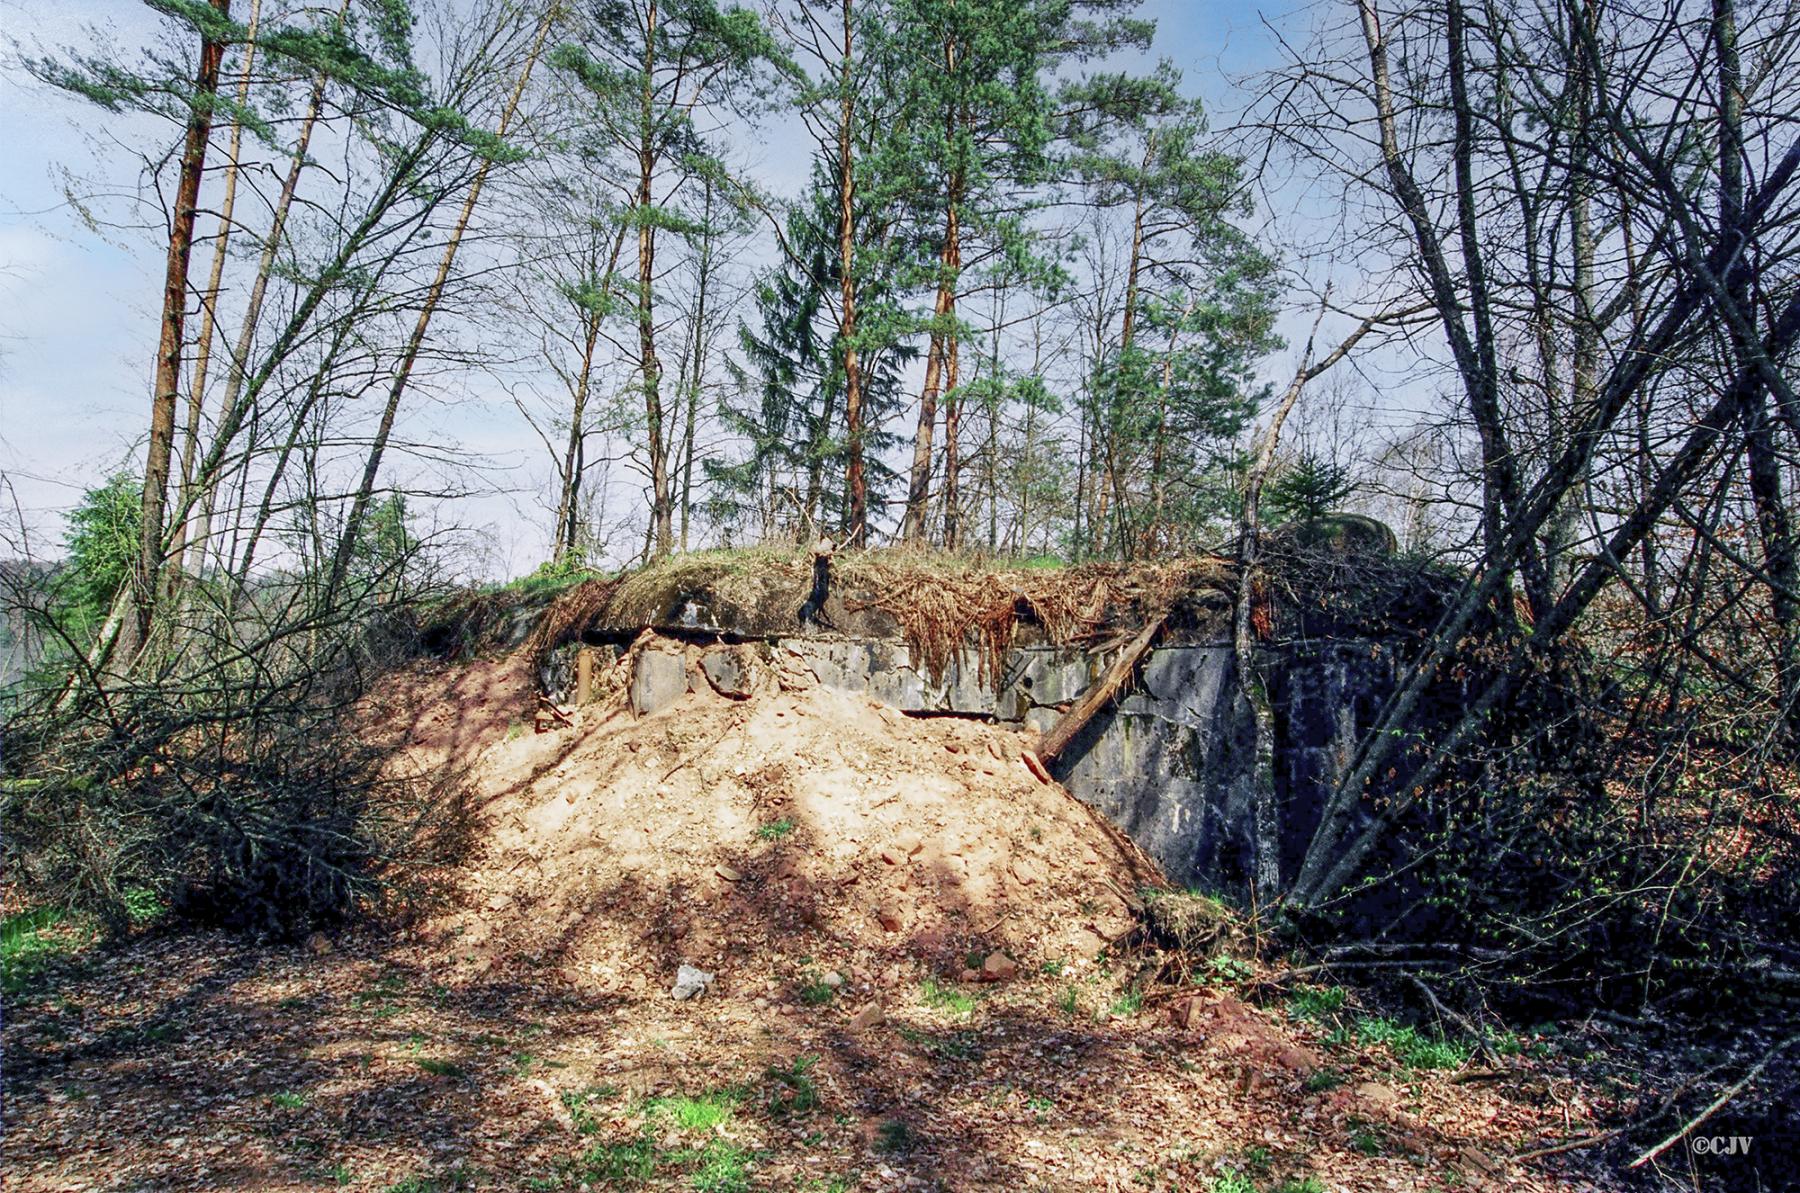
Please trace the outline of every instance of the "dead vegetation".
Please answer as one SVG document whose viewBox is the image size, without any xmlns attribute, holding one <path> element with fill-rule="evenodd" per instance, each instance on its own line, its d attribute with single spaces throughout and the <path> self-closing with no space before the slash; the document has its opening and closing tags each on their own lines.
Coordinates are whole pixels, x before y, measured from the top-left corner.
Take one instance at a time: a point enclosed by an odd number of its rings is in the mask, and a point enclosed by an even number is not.
<svg viewBox="0 0 1800 1193">
<path fill-rule="evenodd" d="M 939 553 L 894 549 L 842 553 L 834 560 L 828 616 L 841 631 L 903 639 L 922 668 L 939 679 L 963 651 L 974 651 L 985 677 L 997 675 L 996 662 L 1028 625 L 1048 643 L 1079 646 L 1105 641 L 1172 610 L 1185 607 L 1189 627 L 1213 624 L 1229 604 L 1234 571 L 1229 559 L 1214 556 L 1147 564 L 1096 563 L 1064 567 L 1022 567 Z M 811 557 L 799 549 L 757 548 L 748 550 L 708 551 L 664 558 L 612 580 L 593 580 L 560 596 L 531 642 L 538 655 L 572 639 L 582 627 L 627 635 L 645 627 L 718 627 L 757 636 L 800 632 L 795 616 L 811 583 Z"/>
</svg>

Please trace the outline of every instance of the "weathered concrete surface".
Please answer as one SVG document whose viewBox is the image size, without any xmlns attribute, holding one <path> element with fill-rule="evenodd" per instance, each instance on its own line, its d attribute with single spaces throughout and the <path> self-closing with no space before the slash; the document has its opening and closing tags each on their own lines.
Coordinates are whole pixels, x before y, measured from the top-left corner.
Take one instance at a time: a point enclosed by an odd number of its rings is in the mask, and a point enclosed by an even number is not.
<svg viewBox="0 0 1800 1193">
<path fill-rule="evenodd" d="M 1242 896 L 1250 872 L 1254 779 L 1254 718 L 1238 689 L 1234 650 L 1221 644 L 1157 649 L 1144 664 L 1141 687 L 1095 718 L 1058 761 L 1057 774 L 1069 789 L 1125 831 L 1178 882 Z M 1360 641 L 1274 647 L 1264 654 L 1276 720 L 1276 793 L 1282 833 L 1284 873 L 1293 874 L 1318 822 L 1326 798 L 1348 764 L 1360 730 L 1372 720 L 1391 683 L 1391 661 L 1372 642 Z M 1048 723 L 1052 716 L 1040 711 L 1027 719 L 1034 725 Z"/>
<path fill-rule="evenodd" d="M 755 674 L 751 648 L 743 645 L 721 645 L 705 651 L 701 656 L 700 665 L 703 675 L 716 692 L 733 699 L 744 699 L 751 695 L 755 685 Z"/>
<path fill-rule="evenodd" d="M 686 653 L 656 649 L 646 649 L 638 653 L 629 691 L 630 703 L 639 716 L 658 712 L 687 693 L 688 687 Z"/>
</svg>

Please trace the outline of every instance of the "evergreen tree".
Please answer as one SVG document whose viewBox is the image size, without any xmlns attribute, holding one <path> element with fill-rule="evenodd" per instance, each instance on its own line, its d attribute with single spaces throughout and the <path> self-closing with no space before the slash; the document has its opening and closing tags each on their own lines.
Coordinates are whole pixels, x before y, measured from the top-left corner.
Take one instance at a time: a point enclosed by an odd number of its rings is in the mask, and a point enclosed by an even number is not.
<svg viewBox="0 0 1800 1193">
<path fill-rule="evenodd" d="M 1249 213 L 1241 161 L 1208 146 L 1202 107 L 1180 93 L 1180 74 L 1164 62 L 1149 76 L 1098 74 L 1066 88 L 1068 168 L 1097 209 L 1127 218 L 1124 294 L 1116 334 L 1096 364 L 1084 413 L 1091 423 L 1095 479 L 1090 538 L 1124 557 L 1193 547 L 1229 504 L 1226 470 L 1233 444 L 1260 400 L 1252 378 L 1256 359 L 1279 345 L 1273 331 L 1278 294 L 1274 262 L 1232 219 Z"/>
<path fill-rule="evenodd" d="M 78 505 L 67 515 L 65 576 L 58 585 L 57 612 L 70 638 L 83 645 L 104 620 L 115 598 L 130 578 L 140 554 L 142 522 L 140 510 L 142 479 L 121 469 L 101 485 L 87 490 Z"/>
<path fill-rule="evenodd" d="M 941 401 L 945 410 L 941 498 L 944 544 L 954 549 L 960 536 L 960 347 L 968 332 L 958 313 L 965 272 L 992 268 L 1017 282 L 1051 288 L 1062 278 L 1054 262 L 1040 257 L 1029 219 L 1050 179 L 1057 104 L 1047 80 L 1068 59 L 1149 42 L 1150 25 L 1109 15 L 1135 6 L 1118 0 L 894 0 L 891 33 L 880 50 L 900 103 L 872 167 L 886 201 L 904 208 L 911 217 L 911 284 L 930 290 L 932 306 L 915 323 L 928 340 L 902 536 L 915 542 L 925 538 L 933 472 L 935 427 Z"/>
<path fill-rule="evenodd" d="M 741 324 L 739 335 L 744 361 L 735 368 L 749 403 L 725 406 L 725 423 L 747 443 L 744 457 L 732 462 L 708 461 L 708 471 L 719 491 L 714 508 L 719 518 L 741 524 L 755 514 L 766 537 L 785 522 L 805 538 L 824 528 L 855 542 L 857 513 L 849 477 L 857 443 L 863 451 L 866 492 L 880 505 L 896 476 L 881 460 L 895 439 L 880 428 L 898 405 L 903 366 L 915 353 L 890 338 L 884 346 L 876 337 L 893 322 L 881 314 L 892 309 L 885 290 L 868 276 L 858 280 L 864 321 L 860 330 L 860 393 L 866 422 L 854 435 L 847 416 L 847 357 L 840 315 L 843 273 L 838 240 L 839 194 L 825 170 L 819 170 L 805 203 L 790 210 L 784 224 L 788 260 L 763 278 L 756 290 L 757 325 Z M 873 253 L 853 258 L 866 263 Z"/>
</svg>

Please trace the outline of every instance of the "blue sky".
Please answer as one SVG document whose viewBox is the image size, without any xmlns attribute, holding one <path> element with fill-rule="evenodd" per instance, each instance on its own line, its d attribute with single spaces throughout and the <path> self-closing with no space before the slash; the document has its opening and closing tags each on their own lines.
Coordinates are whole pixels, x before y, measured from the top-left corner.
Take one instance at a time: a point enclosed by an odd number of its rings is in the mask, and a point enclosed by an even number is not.
<svg viewBox="0 0 1800 1193">
<path fill-rule="evenodd" d="M 141 443 L 147 417 L 146 391 L 155 338 L 162 261 L 155 235 L 121 231 L 102 235 L 89 228 L 63 197 L 63 170 L 117 192 L 137 185 L 139 146 L 161 146 L 142 128 L 40 86 L 18 70 L 18 51 L 96 44 L 90 27 L 101 27 L 103 42 L 130 52 L 156 38 L 161 21 L 137 0 L 0 0 L 0 40 L 9 46 L 0 79 L 0 478 L 0 525 L 11 525 L 14 502 L 32 533 L 33 554 L 54 553 L 63 511 L 105 473 L 128 460 Z M 1264 20 L 1281 29 L 1302 18 L 1298 0 L 1280 0 L 1267 6 L 1152 0 L 1141 12 L 1159 22 L 1154 56 L 1172 59 L 1223 121 L 1240 101 L 1231 81 L 1274 63 L 1279 50 Z M 499 548 L 491 566 L 503 572 L 529 567 L 539 549 L 532 536 L 517 532 L 535 516 L 530 495 L 502 492 L 530 483 L 518 470 L 535 457 L 536 442 L 503 395 L 475 393 L 458 404 L 436 408 L 413 433 L 476 444 L 499 466 L 487 483 L 495 492 L 467 500 L 461 518 L 490 530 Z M 764 136 L 766 184 L 789 194 L 800 185 L 778 131 Z M 1285 374 L 1289 365 L 1271 361 L 1272 374 Z"/>
</svg>

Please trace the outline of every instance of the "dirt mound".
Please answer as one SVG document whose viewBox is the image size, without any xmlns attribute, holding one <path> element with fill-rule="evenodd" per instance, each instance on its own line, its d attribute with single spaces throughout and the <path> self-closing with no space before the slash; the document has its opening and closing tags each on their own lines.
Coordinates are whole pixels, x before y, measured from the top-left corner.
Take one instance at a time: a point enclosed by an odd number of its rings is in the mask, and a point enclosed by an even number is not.
<svg viewBox="0 0 1800 1193">
<path fill-rule="evenodd" d="M 397 690 L 385 731 L 417 764 L 467 764 L 485 824 L 484 845 L 469 867 L 467 907 L 433 924 L 426 937 L 460 968 L 484 974 L 508 966 L 554 967 L 577 986 L 635 996 L 669 986 L 684 962 L 716 974 L 719 992 L 807 982 L 831 968 L 910 976 L 922 969 L 955 977 L 999 951 L 1022 967 L 1095 953 L 1132 927 L 1136 891 L 1161 879 L 1130 843 L 1060 787 L 1039 783 L 1021 761 L 1017 732 L 966 719 L 912 719 L 886 706 L 820 686 L 797 656 L 646 640 L 637 649 L 661 649 L 684 659 L 690 691 L 658 714 L 637 719 L 622 701 L 589 705 L 564 729 L 532 733 L 529 675 L 521 657 L 413 673 Z M 617 673 L 602 688 L 626 686 Z"/>
</svg>

